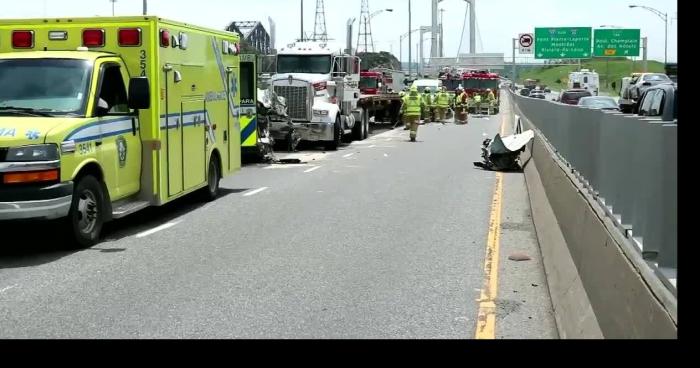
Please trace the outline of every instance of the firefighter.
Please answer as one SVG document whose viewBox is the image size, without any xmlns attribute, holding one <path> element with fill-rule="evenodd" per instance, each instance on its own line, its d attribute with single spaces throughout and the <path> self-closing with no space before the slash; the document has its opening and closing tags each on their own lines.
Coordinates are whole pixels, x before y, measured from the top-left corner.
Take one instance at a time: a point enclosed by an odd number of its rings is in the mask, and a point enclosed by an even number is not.
<svg viewBox="0 0 700 368">
<path fill-rule="evenodd" d="M 491 89 L 487 89 L 487 93 L 486 100 L 489 104 L 489 115 L 490 115 L 492 110 L 494 110 L 497 103 L 495 95 Z"/>
<path fill-rule="evenodd" d="M 403 97 L 402 112 L 404 116 L 404 120 L 410 130 L 410 140 L 415 143 L 416 140 L 418 125 L 421 114 L 421 110 L 426 106 L 418 91 L 417 86 L 412 86 L 408 94 Z"/>
<path fill-rule="evenodd" d="M 424 106 L 422 116 L 423 114 L 424 123 L 428 124 L 431 120 L 432 110 L 433 105 L 432 96 L 430 91 L 427 87 L 424 89 L 423 98 L 423 102 Z"/>
<path fill-rule="evenodd" d="M 439 93 L 437 94 L 436 98 L 437 112 L 438 118 L 444 125 L 446 118 L 446 112 L 449 107 L 450 103 L 450 99 L 446 89 L 446 87 L 442 87 Z"/>
<path fill-rule="evenodd" d="M 465 111 L 467 102 L 469 96 L 461 87 L 456 90 L 455 97 L 455 122 L 460 121 L 466 121 L 465 115 Z"/>
<path fill-rule="evenodd" d="M 406 118 L 405 114 L 403 114 L 403 102 L 404 98 L 406 95 L 406 88 L 403 89 L 403 90 L 399 92 L 399 96 L 402 102 L 402 104 L 400 110 L 400 114 L 401 121 L 404 125 L 404 130 L 409 130 L 409 124 Z"/>
</svg>

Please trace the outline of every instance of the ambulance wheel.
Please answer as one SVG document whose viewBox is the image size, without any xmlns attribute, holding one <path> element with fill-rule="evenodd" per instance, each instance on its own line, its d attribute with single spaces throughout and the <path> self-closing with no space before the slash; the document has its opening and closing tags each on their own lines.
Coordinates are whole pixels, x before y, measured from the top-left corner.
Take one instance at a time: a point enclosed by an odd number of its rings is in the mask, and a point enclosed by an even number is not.
<svg viewBox="0 0 700 368">
<path fill-rule="evenodd" d="M 326 150 L 332 151 L 336 151 L 340 145 L 342 138 L 342 132 L 341 128 L 340 119 L 339 117 L 336 117 L 336 121 L 334 125 L 334 140 L 329 142 L 326 142 L 325 145 Z"/>
<path fill-rule="evenodd" d="M 202 195 L 204 200 L 208 202 L 214 200 L 218 197 L 220 189 L 220 178 L 218 160 L 215 155 L 210 159 L 209 168 L 207 175 L 207 186 L 202 189 Z"/>
<path fill-rule="evenodd" d="M 70 248 L 87 248 L 96 244 L 99 240 L 105 217 L 104 194 L 102 184 L 93 176 L 87 175 L 79 179 L 74 189 L 73 197 L 69 214 L 67 219 L 69 223 L 70 234 L 75 242 L 75 247 Z"/>
</svg>

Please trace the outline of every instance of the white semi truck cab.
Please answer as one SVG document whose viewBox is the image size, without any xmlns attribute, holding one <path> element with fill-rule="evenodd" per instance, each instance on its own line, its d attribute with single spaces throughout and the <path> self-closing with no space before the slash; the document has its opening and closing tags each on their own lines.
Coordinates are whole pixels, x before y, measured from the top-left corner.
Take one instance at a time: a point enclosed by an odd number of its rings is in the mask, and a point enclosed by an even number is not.
<svg viewBox="0 0 700 368">
<path fill-rule="evenodd" d="M 342 47 L 319 41 L 306 41 L 288 44 L 277 52 L 277 70 L 271 82 L 275 92 L 287 100 L 287 110 L 292 122 L 272 121 L 270 128 L 275 140 L 290 140 L 292 130 L 302 141 L 323 141 L 327 149 L 336 150 L 345 135 L 353 134 L 361 139 L 366 136 L 365 132 L 369 125 L 362 117 L 362 112 L 358 109 L 360 72 L 360 58 L 344 53 Z"/>
</svg>

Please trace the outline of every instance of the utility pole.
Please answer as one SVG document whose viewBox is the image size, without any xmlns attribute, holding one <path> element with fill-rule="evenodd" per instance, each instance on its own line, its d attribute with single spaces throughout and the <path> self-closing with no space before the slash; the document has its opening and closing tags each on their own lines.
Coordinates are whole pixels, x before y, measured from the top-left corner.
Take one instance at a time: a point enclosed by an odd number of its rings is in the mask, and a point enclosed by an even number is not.
<svg viewBox="0 0 700 368">
<path fill-rule="evenodd" d="M 476 23 L 475 0 L 466 0 L 469 4 L 470 24 L 470 53 L 475 55 L 476 51 Z"/>
<path fill-rule="evenodd" d="M 147 4 L 148 0 L 143 0 L 143 15 L 147 15 Z"/>
<path fill-rule="evenodd" d="M 303 43 L 304 39 L 304 0 L 301 0 L 301 12 L 300 16 L 301 20 L 301 32 L 300 39 Z"/>
<path fill-rule="evenodd" d="M 642 40 L 644 52 L 643 50 L 643 72 L 647 73 L 648 69 L 647 57 L 648 53 L 648 39 L 647 37 L 643 37 Z"/>
<path fill-rule="evenodd" d="M 412 40 L 411 33 L 412 27 L 411 14 L 412 16 L 411 9 L 411 0 L 408 0 L 408 11 L 409 15 L 408 26 L 408 61 L 409 59 L 408 73 L 410 78 L 411 73 L 412 55 L 411 48 L 412 50 Z"/>
<path fill-rule="evenodd" d="M 513 37 L 512 42 L 513 42 L 512 49 L 512 74 L 511 79 L 515 84 L 516 82 L 516 51 L 518 39 Z"/>
<path fill-rule="evenodd" d="M 110 0 L 110 1 L 112 4 L 112 16 L 115 16 L 115 2 L 116 4 L 117 0 Z"/>
<path fill-rule="evenodd" d="M 439 37 L 439 57 L 444 57 L 444 33 L 443 22 L 445 9 L 440 9 L 440 16 Z"/>
</svg>

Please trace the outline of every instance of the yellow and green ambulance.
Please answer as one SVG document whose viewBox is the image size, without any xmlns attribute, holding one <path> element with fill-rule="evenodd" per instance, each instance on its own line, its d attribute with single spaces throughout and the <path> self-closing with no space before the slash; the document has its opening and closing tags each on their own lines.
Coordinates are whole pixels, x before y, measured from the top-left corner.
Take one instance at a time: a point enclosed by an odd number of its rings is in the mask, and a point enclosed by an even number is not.
<svg viewBox="0 0 700 368">
<path fill-rule="evenodd" d="M 67 230 L 78 246 L 90 246 L 97 243 L 104 222 L 123 217 L 149 206 L 160 206 L 197 190 L 209 201 L 218 195 L 220 178 L 240 170 L 242 132 L 246 142 L 253 136 L 240 126 L 255 124 L 255 97 L 245 96 L 246 109 L 242 112 L 241 79 L 247 80 L 245 89 L 256 91 L 254 67 L 241 71 L 239 36 L 233 33 L 208 29 L 151 16 L 134 17 L 12 20 L 0 20 L 0 191 L 0 227 L 6 220 L 65 219 Z"/>
</svg>

